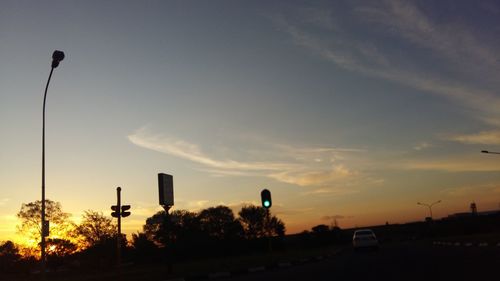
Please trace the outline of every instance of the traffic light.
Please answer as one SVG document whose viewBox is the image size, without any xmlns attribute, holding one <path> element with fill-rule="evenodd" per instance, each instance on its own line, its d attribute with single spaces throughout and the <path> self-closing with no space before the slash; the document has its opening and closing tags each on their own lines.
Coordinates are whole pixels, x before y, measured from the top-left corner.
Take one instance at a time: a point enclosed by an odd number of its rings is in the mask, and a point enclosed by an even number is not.
<svg viewBox="0 0 500 281">
<path fill-rule="evenodd" d="M 265 189 L 261 191 L 261 195 L 262 205 L 264 208 L 268 209 L 272 206 L 271 193 L 269 190 Z"/>
<path fill-rule="evenodd" d="M 131 213 L 132 212 L 127 212 L 127 210 L 128 210 L 132 207 L 129 205 L 124 205 L 122 206 L 121 207 L 121 215 L 122 217 L 126 217 L 130 215 Z"/>
<path fill-rule="evenodd" d="M 119 214 L 119 210 L 117 206 L 118 205 L 113 205 L 111 206 L 111 210 L 113 210 L 113 212 L 111 214 L 112 217 L 119 217 L 120 213 Z"/>
</svg>

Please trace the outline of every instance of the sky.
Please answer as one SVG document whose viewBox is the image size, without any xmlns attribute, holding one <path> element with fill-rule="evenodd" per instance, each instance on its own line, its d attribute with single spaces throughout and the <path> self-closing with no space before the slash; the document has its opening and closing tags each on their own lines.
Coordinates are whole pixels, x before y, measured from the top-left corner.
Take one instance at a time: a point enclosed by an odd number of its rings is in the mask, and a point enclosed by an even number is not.
<svg viewBox="0 0 500 281">
<path fill-rule="evenodd" d="M 16 215 L 22 204 L 41 199 L 41 136 L 43 91 L 50 70 L 51 54 L 55 49 L 65 51 L 66 57 L 54 72 L 47 97 L 46 142 L 46 197 L 59 202 L 77 223 L 85 210 L 101 211 L 109 217 L 111 205 L 116 204 L 116 187 L 122 187 L 122 203 L 131 205 L 132 215 L 121 222 L 127 235 L 141 230 L 146 219 L 161 209 L 158 203 L 157 172 L 174 175 L 175 209 L 198 210 L 223 204 L 238 212 L 244 204 L 260 205 L 260 190 L 271 189 L 273 201 L 271 212 L 286 222 L 287 233 L 297 233 L 316 225 L 337 223 L 342 228 L 423 220 L 429 209 L 416 204 L 443 201 L 432 208 L 435 218 L 469 210 L 469 204 L 476 201 L 479 211 L 500 209 L 500 155 L 479 153 L 483 150 L 500 151 L 500 4 L 496 1 L 68 1 L 4 1 L 0 5 L 0 240 L 19 239 Z"/>
</svg>

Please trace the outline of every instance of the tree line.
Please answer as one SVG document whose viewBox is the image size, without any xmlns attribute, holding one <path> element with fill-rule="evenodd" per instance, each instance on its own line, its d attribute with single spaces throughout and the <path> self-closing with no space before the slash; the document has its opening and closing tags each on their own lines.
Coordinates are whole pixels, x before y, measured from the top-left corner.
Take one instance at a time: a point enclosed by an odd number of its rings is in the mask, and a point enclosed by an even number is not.
<svg viewBox="0 0 500 281">
<path fill-rule="evenodd" d="M 201 257 L 238 254 L 256 251 L 265 251 L 271 240 L 278 248 L 285 234 L 285 223 L 262 207 L 250 205 L 243 206 L 236 216 L 229 207 L 220 205 L 195 212 L 184 210 L 176 210 L 168 214 L 164 211 L 160 211 L 146 219 L 141 231 L 134 233 L 128 243 L 122 243 L 122 251 L 125 261 L 141 262 L 183 260 Z M 72 266 L 79 267 L 87 265 L 92 267 L 105 268 L 113 266 L 116 252 L 117 227 L 115 222 L 101 212 L 86 209 L 79 224 L 71 222 L 69 214 L 64 212 L 60 203 L 46 199 L 46 217 L 50 222 L 50 235 L 46 238 L 47 260 L 49 267 Z M 41 201 L 37 201 L 23 204 L 17 215 L 20 223 L 17 227 L 18 232 L 28 241 L 34 242 L 32 247 L 17 245 L 10 241 L 0 242 L 0 272 L 16 271 L 34 266 L 39 255 L 39 243 L 41 236 Z M 126 241 L 125 237 L 122 233 L 122 239 Z"/>
</svg>

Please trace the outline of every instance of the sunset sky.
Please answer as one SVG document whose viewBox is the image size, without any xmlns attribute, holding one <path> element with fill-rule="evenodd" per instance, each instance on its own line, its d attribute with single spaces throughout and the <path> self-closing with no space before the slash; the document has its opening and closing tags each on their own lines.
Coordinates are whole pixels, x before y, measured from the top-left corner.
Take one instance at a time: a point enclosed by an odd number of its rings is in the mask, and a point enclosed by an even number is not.
<svg viewBox="0 0 500 281">
<path fill-rule="evenodd" d="M 433 210 L 436 217 L 466 211 L 473 200 L 481 211 L 500 208 L 500 155 L 479 153 L 484 149 L 500 152 L 500 5 L 498 1 L 98 1 L 0 1 L 0 240 L 20 239 L 16 233 L 16 215 L 22 204 L 41 199 L 41 126 L 43 91 L 50 70 L 51 54 L 56 49 L 66 52 L 66 59 L 55 69 L 47 99 L 46 152 L 46 198 L 60 202 L 77 222 L 84 210 L 92 209 L 110 216 L 110 206 L 116 203 L 116 186 L 122 186 L 122 202 L 132 205 L 132 215 L 122 221 L 125 233 L 139 231 L 147 218 L 162 208 L 158 206 L 157 172 L 174 175 L 175 209 L 198 210 L 223 203 L 237 211 L 245 204 L 260 204 L 260 189 L 271 189 L 274 203 L 271 211 L 285 222 L 289 234 L 337 221 L 342 228 L 422 220 L 429 211 L 415 203 L 442 200 Z"/>
</svg>

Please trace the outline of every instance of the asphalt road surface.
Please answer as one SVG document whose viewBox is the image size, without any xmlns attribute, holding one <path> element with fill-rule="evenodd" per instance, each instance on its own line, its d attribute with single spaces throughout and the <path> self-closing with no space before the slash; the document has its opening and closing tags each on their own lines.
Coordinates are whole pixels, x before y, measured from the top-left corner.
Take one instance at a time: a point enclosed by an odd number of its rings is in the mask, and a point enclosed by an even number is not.
<svg viewBox="0 0 500 281">
<path fill-rule="evenodd" d="M 234 277 L 230 279 L 239 281 L 252 280 L 349 280 L 417 280 L 421 281 L 428 280 L 500 280 L 500 247 L 491 247 L 485 248 L 471 247 L 433 246 L 429 243 L 419 242 L 408 242 L 395 244 L 385 245 L 378 251 L 357 253 L 351 249 L 347 249 L 330 259 L 284 268 L 260 272 Z"/>
</svg>

